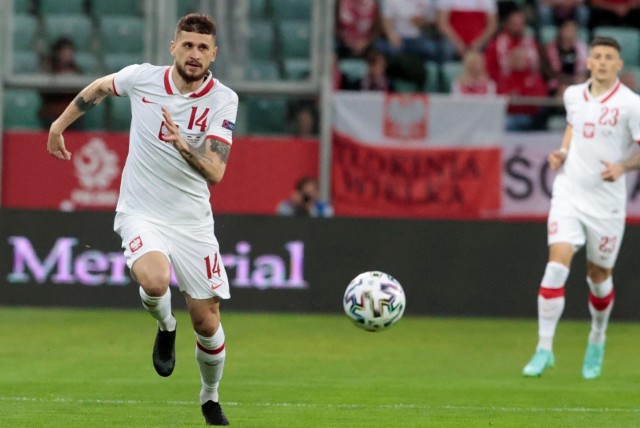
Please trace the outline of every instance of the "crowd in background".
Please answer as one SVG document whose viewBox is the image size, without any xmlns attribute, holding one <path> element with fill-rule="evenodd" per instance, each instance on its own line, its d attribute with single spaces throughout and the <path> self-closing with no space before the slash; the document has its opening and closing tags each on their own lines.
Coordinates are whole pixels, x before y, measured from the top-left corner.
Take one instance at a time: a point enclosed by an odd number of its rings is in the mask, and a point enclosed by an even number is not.
<svg viewBox="0 0 640 428">
<path fill-rule="evenodd" d="M 553 0 L 523 1 L 473 0 L 338 0 L 336 15 L 336 87 L 345 90 L 378 90 L 403 92 L 407 89 L 433 91 L 426 83 L 429 79 L 437 81 L 436 89 L 458 95 L 503 95 L 519 97 L 560 97 L 568 85 L 584 81 L 588 76 L 586 65 L 588 42 L 596 28 L 606 26 L 640 28 L 640 0 Z M 508 110 L 507 130 L 546 130 L 549 116 L 558 113 L 558 108 L 511 103 Z M 341 73 L 341 63 L 355 58 L 364 60 L 368 66 L 362 76 L 354 78 Z M 635 91 L 637 84 L 634 72 L 625 72 L 620 78 Z M 428 76 L 429 72 L 435 72 L 438 76 Z"/>
</svg>

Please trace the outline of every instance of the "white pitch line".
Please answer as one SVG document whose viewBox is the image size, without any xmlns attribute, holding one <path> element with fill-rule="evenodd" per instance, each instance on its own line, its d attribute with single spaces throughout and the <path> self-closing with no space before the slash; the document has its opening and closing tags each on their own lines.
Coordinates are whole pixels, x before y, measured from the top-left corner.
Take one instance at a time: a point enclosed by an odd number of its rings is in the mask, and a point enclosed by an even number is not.
<svg viewBox="0 0 640 428">
<path fill-rule="evenodd" d="M 640 413 L 640 408 L 613 408 L 609 407 L 603 408 L 571 407 L 515 407 L 493 406 L 456 406 L 452 405 L 436 406 L 413 404 L 388 404 L 376 405 L 354 404 L 331 404 L 271 402 L 242 403 L 238 402 L 223 402 L 224 405 L 242 407 L 246 406 L 273 407 L 356 409 L 406 409 L 432 411 L 445 410 L 487 412 L 510 413 L 531 413 L 546 412 L 569 413 L 627 413 L 631 414 Z M 197 401 L 187 401 L 169 400 L 163 401 L 143 400 L 84 399 L 23 397 L 15 396 L 0 396 L 0 401 L 29 402 L 58 402 L 83 404 L 142 405 L 140 404 L 190 406 L 198 405 Z"/>
</svg>

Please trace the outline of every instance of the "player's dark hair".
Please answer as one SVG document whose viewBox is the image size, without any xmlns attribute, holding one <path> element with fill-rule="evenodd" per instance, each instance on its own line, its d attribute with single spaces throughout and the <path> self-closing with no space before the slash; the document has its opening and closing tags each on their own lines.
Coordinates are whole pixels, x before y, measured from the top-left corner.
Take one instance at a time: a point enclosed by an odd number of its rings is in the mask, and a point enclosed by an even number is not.
<svg viewBox="0 0 640 428">
<path fill-rule="evenodd" d="M 598 46 L 606 46 L 611 47 L 615 49 L 620 53 L 621 51 L 621 47 L 617 40 L 611 37 L 603 36 L 595 36 L 592 41 L 590 45 L 591 48 Z"/>
<path fill-rule="evenodd" d="M 177 34 L 182 31 L 203 34 L 208 34 L 215 38 L 216 36 L 216 25 L 214 19 L 207 15 L 196 13 L 190 13 L 181 18 L 177 24 L 176 33 Z"/>
</svg>

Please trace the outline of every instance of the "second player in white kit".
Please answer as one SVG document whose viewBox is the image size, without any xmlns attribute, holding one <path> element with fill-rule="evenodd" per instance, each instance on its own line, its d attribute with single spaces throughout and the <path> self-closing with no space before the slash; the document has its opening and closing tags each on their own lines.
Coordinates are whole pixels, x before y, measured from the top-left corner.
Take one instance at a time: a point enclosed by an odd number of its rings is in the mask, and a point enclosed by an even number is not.
<svg viewBox="0 0 640 428">
<path fill-rule="evenodd" d="M 591 45 L 588 61 L 591 78 L 585 83 L 568 87 L 564 94 L 564 101 L 568 122 L 561 148 L 548 156 L 551 168 L 558 171 L 553 187 L 553 193 L 548 220 L 549 259 L 540 287 L 538 298 L 539 341 L 534 355 L 523 371 L 524 376 L 540 376 L 546 368 L 554 367 L 555 360 L 552 348 L 555 331 L 565 304 L 564 289 L 573 256 L 581 247 L 586 246 L 587 268 L 587 281 L 589 288 L 589 308 L 592 318 L 592 323 L 581 373 L 586 380 L 600 377 L 604 356 L 606 330 L 614 299 L 612 272 L 624 234 L 627 194 L 624 172 L 639 168 L 637 155 L 632 155 L 632 150 L 640 140 L 640 97 L 620 82 L 617 76 L 623 65 L 620 56 L 620 47 L 614 39 L 596 36 Z"/>
</svg>

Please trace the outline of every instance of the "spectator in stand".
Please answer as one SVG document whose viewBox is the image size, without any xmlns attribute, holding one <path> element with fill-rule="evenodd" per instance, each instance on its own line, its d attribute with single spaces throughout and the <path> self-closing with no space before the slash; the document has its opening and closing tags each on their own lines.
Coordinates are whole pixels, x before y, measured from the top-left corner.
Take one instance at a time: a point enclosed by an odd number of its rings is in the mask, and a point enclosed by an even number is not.
<svg viewBox="0 0 640 428">
<path fill-rule="evenodd" d="M 466 52 L 463 58 L 463 69 L 461 73 L 452 83 L 452 88 L 451 93 L 455 95 L 496 95 L 496 84 L 489 76 L 486 69 L 483 55 L 479 51 L 471 50 Z"/>
<path fill-rule="evenodd" d="M 363 57 L 367 50 L 371 45 L 381 34 L 381 28 L 379 8 L 376 0 L 339 0 L 336 4 L 336 51 L 339 58 L 359 57 Z"/>
<path fill-rule="evenodd" d="M 545 55 L 552 75 L 548 81 L 551 94 L 562 94 L 567 86 L 582 83 L 588 76 L 587 65 L 588 47 L 586 43 L 579 38 L 577 22 L 571 20 L 567 20 L 560 26 L 556 37 L 545 46 Z"/>
<path fill-rule="evenodd" d="M 589 26 L 590 30 L 600 26 L 609 26 L 640 27 L 640 3 L 636 0 L 591 0 L 590 5 L 590 13 Z"/>
<path fill-rule="evenodd" d="M 439 51 L 438 42 L 429 34 L 430 30 L 435 30 L 436 19 L 435 0 L 382 0 L 382 28 L 384 37 L 377 40 L 373 45 L 387 56 L 403 54 L 417 55 L 424 60 L 437 60 Z"/>
<path fill-rule="evenodd" d="M 585 5 L 583 0 L 539 0 L 537 8 L 538 16 L 538 22 L 540 26 L 561 26 L 565 21 L 570 20 L 576 21 L 580 27 L 587 27 L 589 19 L 589 9 Z"/>
<path fill-rule="evenodd" d="M 524 47 L 513 47 L 508 54 L 508 66 L 509 72 L 506 74 L 502 74 L 497 82 L 497 93 L 511 97 L 546 97 L 548 94 L 547 86 L 540 71 L 532 70 L 530 66 L 530 59 L 528 53 Z M 526 131 L 536 129 L 543 129 L 545 125 L 539 123 L 540 119 L 539 115 L 544 113 L 540 106 L 529 105 L 510 105 L 508 108 L 507 121 L 507 130 L 512 131 Z"/>
<path fill-rule="evenodd" d="M 276 211 L 277 215 L 295 217 L 333 217 L 333 209 L 330 204 L 319 199 L 319 185 L 318 180 L 314 177 L 306 176 L 299 179 L 292 194 L 288 199 L 281 202 L 278 206 Z"/>
<path fill-rule="evenodd" d="M 374 49 L 370 49 L 366 54 L 367 72 L 360 78 L 346 83 L 342 89 L 364 91 L 378 91 L 393 92 L 393 85 L 388 73 L 387 59 L 383 53 Z"/>
<path fill-rule="evenodd" d="M 439 0 L 438 7 L 437 23 L 439 31 L 445 37 L 442 44 L 443 58 L 446 61 L 463 58 L 466 52 L 470 50 L 482 51 L 497 29 L 498 11 L 496 0 Z"/>
<path fill-rule="evenodd" d="M 81 74 L 81 69 L 75 60 L 75 46 L 72 40 L 65 37 L 61 37 L 52 44 L 50 52 L 43 62 L 42 67 L 42 72 L 49 74 Z M 42 91 L 40 94 L 42 101 L 39 115 L 41 126 L 47 130 L 66 108 L 76 97 L 76 93 Z M 69 129 L 82 129 L 82 120 L 77 120 Z"/>
<path fill-rule="evenodd" d="M 526 68 L 531 72 L 535 74 L 540 72 L 540 63 L 539 46 L 533 35 L 526 34 L 527 26 L 525 13 L 519 9 L 514 9 L 507 16 L 502 30 L 495 36 L 487 47 L 485 54 L 486 65 L 490 76 L 494 81 L 499 82 L 503 76 L 508 76 L 511 72 L 511 67 L 510 52 L 517 47 L 520 51 L 519 56 L 524 55 L 526 62 Z"/>
</svg>

